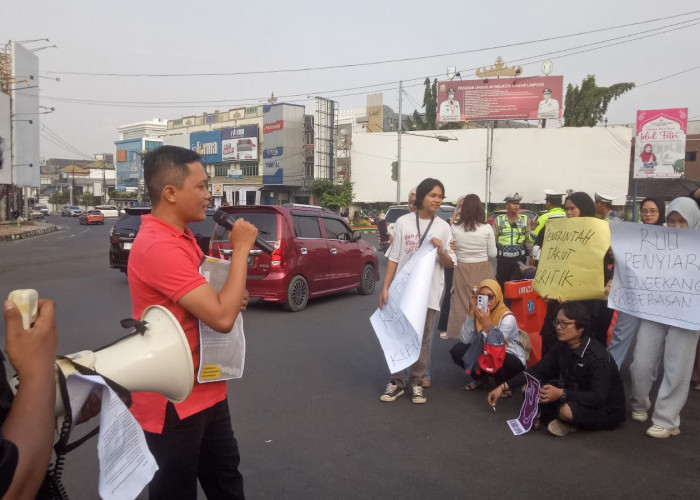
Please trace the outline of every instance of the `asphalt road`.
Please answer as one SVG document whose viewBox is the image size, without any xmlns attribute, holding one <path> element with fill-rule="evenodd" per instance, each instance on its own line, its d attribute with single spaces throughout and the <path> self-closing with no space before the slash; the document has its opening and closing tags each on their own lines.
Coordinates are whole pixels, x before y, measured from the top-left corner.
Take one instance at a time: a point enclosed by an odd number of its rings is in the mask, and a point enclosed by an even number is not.
<svg viewBox="0 0 700 500">
<path fill-rule="evenodd" d="M 368 318 L 376 307 L 377 291 L 371 296 L 361 296 L 353 292 L 311 301 L 305 311 L 290 314 L 274 304 L 252 303 L 244 316 L 247 339 L 247 355 L 244 378 L 229 383 L 229 405 L 242 456 L 241 466 L 248 498 L 293 499 L 496 498 L 698 498 L 700 467 L 700 393 L 692 390 L 682 417 L 682 435 L 659 441 L 643 435 L 647 425 L 629 421 L 615 431 L 579 432 L 560 439 L 541 431 L 514 437 L 504 421 L 517 417 L 521 401 L 518 396 L 501 401 L 495 413 L 486 402 L 486 391 L 467 393 L 462 389 L 467 377 L 451 362 L 448 352 L 452 342 L 434 338 L 432 357 L 433 386 L 425 391 L 429 403 L 416 406 L 405 396 L 390 404 L 378 401 L 389 374 Z M 126 275 L 108 268 L 108 222 L 103 226 L 80 227 L 76 220 L 53 216 L 49 219 L 64 227 L 61 231 L 26 240 L 0 243 L 0 297 L 17 288 L 36 288 L 42 297 L 56 300 L 61 354 L 99 347 L 123 335 L 118 321 L 131 313 Z M 97 499 L 98 464 L 95 438 L 68 456 L 63 480 L 72 499 Z M 380 257 L 382 275 L 386 262 Z"/>
</svg>

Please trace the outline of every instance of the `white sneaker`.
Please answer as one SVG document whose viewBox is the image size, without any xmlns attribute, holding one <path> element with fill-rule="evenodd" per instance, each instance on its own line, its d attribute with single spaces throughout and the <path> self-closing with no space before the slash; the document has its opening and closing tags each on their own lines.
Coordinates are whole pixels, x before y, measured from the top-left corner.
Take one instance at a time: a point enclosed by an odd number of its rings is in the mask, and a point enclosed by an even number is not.
<svg viewBox="0 0 700 500">
<path fill-rule="evenodd" d="M 631 414 L 631 419 L 638 422 L 645 422 L 648 418 L 648 414 L 646 410 L 633 410 Z"/>
<path fill-rule="evenodd" d="M 396 400 L 400 396 L 404 394 L 404 389 L 399 387 L 397 382 L 395 380 L 391 380 L 387 385 L 384 393 L 380 396 L 380 400 L 386 402 L 392 402 Z"/>
<path fill-rule="evenodd" d="M 423 394 L 423 387 L 420 385 L 413 385 L 412 388 L 412 392 L 411 399 L 412 403 L 419 404 L 426 403 L 427 399 Z"/>
<path fill-rule="evenodd" d="M 678 428 L 666 429 L 661 426 L 654 424 L 646 430 L 646 435 L 651 437 L 658 438 L 667 438 L 671 436 L 675 436 L 680 434 L 680 429 Z"/>
<path fill-rule="evenodd" d="M 575 425 L 563 421 L 558 419 L 555 419 L 548 424 L 547 429 L 550 433 L 556 436 L 561 437 L 565 436 L 569 434 L 578 431 Z"/>
</svg>

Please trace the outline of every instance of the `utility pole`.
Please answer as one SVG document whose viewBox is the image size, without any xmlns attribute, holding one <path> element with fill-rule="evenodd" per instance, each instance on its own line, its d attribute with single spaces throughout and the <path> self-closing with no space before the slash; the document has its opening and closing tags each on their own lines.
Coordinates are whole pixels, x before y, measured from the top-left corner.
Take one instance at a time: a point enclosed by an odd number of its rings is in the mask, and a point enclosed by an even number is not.
<svg viewBox="0 0 700 500">
<path fill-rule="evenodd" d="M 72 179 L 70 195 L 70 205 L 75 205 L 74 201 L 75 183 L 75 164 L 73 164 L 72 167 Z"/>
<path fill-rule="evenodd" d="M 399 104 L 398 111 L 399 115 L 398 124 L 398 144 L 397 167 L 397 173 L 396 177 L 397 187 L 397 204 L 401 202 L 401 146 L 402 124 L 402 80 L 399 83 Z"/>
</svg>

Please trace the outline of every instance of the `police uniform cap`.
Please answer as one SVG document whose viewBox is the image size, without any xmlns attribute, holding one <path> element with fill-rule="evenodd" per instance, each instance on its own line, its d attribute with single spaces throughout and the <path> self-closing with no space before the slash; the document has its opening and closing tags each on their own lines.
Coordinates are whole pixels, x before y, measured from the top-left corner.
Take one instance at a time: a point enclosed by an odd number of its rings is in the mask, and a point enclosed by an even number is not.
<svg viewBox="0 0 700 500">
<path fill-rule="evenodd" d="M 607 203 L 612 203 L 612 202 L 614 198 L 611 196 L 601 193 L 597 193 L 597 191 L 594 195 L 595 201 L 596 203 L 600 202 Z"/>
<path fill-rule="evenodd" d="M 509 202 L 514 203 L 520 203 L 520 202 L 522 198 L 517 192 L 513 194 L 508 194 L 504 199 L 504 200 L 507 204 Z"/>
<path fill-rule="evenodd" d="M 545 195 L 545 199 L 552 199 L 561 201 L 561 198 L 566 194 L 564 193 L 558 192 L 554 190 L 549 189 L 545 189 L 544 192 Z"/>
<path fill-rule="evenodd" d="M 550 94 L 552 93 L 551 89 L 547 88 L 544 88 L 543 90 L 543 94 L 546 93 L 550 93 Z"/>
</svg>

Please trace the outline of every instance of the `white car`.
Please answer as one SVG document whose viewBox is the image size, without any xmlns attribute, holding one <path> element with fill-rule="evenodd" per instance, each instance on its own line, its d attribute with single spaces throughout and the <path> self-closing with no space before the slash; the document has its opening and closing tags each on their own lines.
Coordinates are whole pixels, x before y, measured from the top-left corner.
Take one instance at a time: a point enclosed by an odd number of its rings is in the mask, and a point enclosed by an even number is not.
<svg viewBox="0 0 700 500">
<path fill-rule="evenodd" d="M 118 218 L 120 214 L 121 210 L 117 207 L 112 205 L 101 205 L 99 206 L 95 206 L 95 210 L 99 210 L 103 214 L 105 218 Z"/>
</svg>

